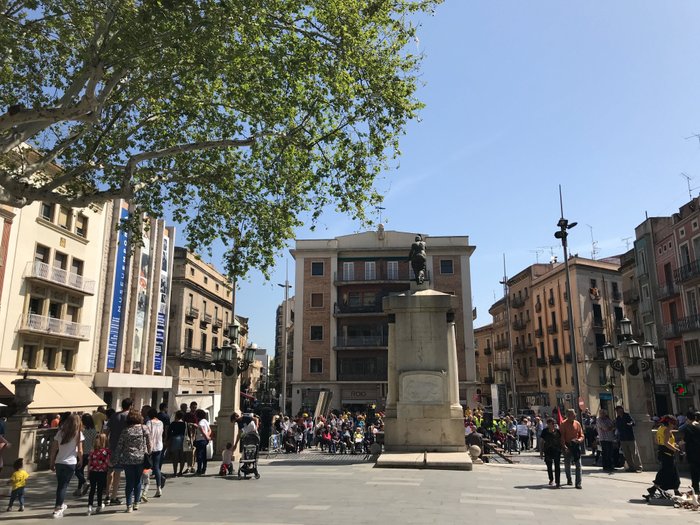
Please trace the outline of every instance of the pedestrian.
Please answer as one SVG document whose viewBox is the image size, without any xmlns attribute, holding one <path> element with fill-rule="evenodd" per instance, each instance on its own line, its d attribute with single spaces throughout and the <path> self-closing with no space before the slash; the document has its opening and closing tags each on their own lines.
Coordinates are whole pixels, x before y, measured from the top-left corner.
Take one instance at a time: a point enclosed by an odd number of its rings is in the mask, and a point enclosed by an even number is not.
<svg viewBox="0 0 700 525">
<path fill-rule="evenodd" d="M 688 420 L 685 427 L 684 434 L 684 442 L 686 457 L 690 468 L 691 480 L 691 486 L 696 494 L 700 494 L 700 412 L 695 412 L 688 415 Z"/>
<path fill-rule="evenodd" d="M 675 416 L 671 415 L 666 415 L 660 419 L 656 436 L 657 450 L 658 458 L 660 462 L 660 468 L 655 478 L 653 485 L 647 489 L 648 495 L 643 495 L 647 499 L 655 495 L 659 491 L 673 490 L 676 495 L 680 495 L 679 489 L 680 483 L 680 477 L 674 459 L 674 454 L 680 450 L 676 443 L 674 431 L 677 425 L 677 420 Z"/>
<path fill-rule="evenodd" d="M 185 411 L 183 420 L 187 423 L 188 431 L 192 445 L 189 450 L 189 456 L 187 460 L 189 467 L 189 472 L 194 473 L 195 471 L 194 465 L 196 464 L 196 450 L 194 446 L 195 434 L 196 436 L 197 417 L 196 415 L 198 404 L 194 401 L 189 404 L 189 411 L 187 411 L 187 405 L 183 403 Z"/>
<path fill-rule="evenodd" d="M 107 415 L 104 406 L 99 406 L 96 410 L 92 415 L 93 420 L 95 425 L 95 427 L 98 433 L 104 431 L 104 426 L 107 419 Z"/>
<path fill-rule="evenodd" d="M 11 490 L 9 502 L 7 509 L 8 512 L 12 510 L 13 505 L 16 499 L 19 505 L 18 511 L 23 512 L 24 510 L 24 501 L 26 482 L 30 475 L 24 469 L 23 458 L 19 458 L 13 462 L 14 471 L 8 482 L 11 486 Z"/>
<path fill-rule="evenodd" d="M 582 481 L 581 450 L 584 440 L 583 430 L 580 424 L 575 418 L 575 411 L 572 409 L 566 409 L 566 419 L 560 424 L 561 440 L 562 448 L 564 455 L 565 472 L 567 479 L 567 485 L 572 485 L 571 470 L 571 464 L 573 463 L 575 467 L 575 485 L 577 489 L 582 489 Z"/>
<path fill-rule="evenodd" d="M 94 512 L 102 512 L 105 506 L 103 502 L 103 496 L 106 486 L 109 467 L 109 463 L 111 455 L 110 451 L 107 447 L 107 437 L 105 433 L 98 433 L 94 439 L 92 449 L 88 456 L 88 474 L 90 485 L 88 497 L 88 506 L 87 515 L 89 516 Z M 94 500 L 96 494 L 97 496 L 97 507 L 94 507 Z"/>
<path fill-rule="evenodd" d="M 155 478 L 156 486 L 156 492 L 154 497 L 161 497 L 163 485 L 162 475 L 160 467 L 162 462 L 161 460 L 163 452 L 163 439 L 164 425 L 158 416 L 158 412 L 154 408 L 150 408 L 147 415 L 148 419 L 146 425 L 150 435 L 151 447 L 152 472 Z M 143 490 L 142 497 L 147 501 L 148 497 L 147 490 Z"/>
<path fill-rule="evenodd" d="M 0 435 L 0 473 L 2 472 L 4 464 L 3 459 L 3 454 L 6 449 L 10 447 L 10 443 L 9 442 L 4 436 L 5 435 Z"/>
<path fill-rule="evenodd" d="M 121 403 L 122 411 L 113 413 L 107 422 L 109 440 L 108 445 L 112 458 L 114 458 L 118 442 L 122 431 L 126 428 L 127 424 L 126 420 L 133 403 L 132 398 L 124 398 Z M 111 461 L 107 484 L 107 497 L 105 501 L 106 505 L 121 505 L 121 501 L 118 495 L 120 481 L 123 468 L 118 462 Z"/>
<path fill-rule="evenodd" d="M 641 460 L 635 438 L 634 431 L 635 422 L 629 413 L 625 412 L 623 407 L 618 405 L 615 408 L 616 415 L 615 424 L 620 445 L 627 464 L 627 472 L 642 472 L 642 467 Z"/>
<path fill-rule="evenodd" d="M 145 456 L 151 454 L 151 444 L 148 431 L 143 424 L 143 418 L 139 410 L 132 407 L 127 414 L 126 420 L 127 426 L 120 434 L 117 445 L 112 458 L 112 463 L 121 465 L 125 473 L 126 483 L 125 493 L 126 499 L 126 513 L 138 510 L 141 494 L 141 477 L 144 466 Z"/>
<path fill-rule="evenodd" d="M 609 416 L 607 410 L 601 408 L 597 420 L 597 425 L 598 439 L 602 447 L 602 471 L 614 471 L 615 467 L 614 449 L 615 435 L 615 424 Z"/>
<path fill-rule="evenodd" d="M 67 489 L 75 471 L 82 461 L 84 436 L 81 431 L 81 419 L 77 414 L 73 414 L 64 419 L 51 444 L 50 455 L 50 469 L 56 473 L 57 485 L 55 503 L 53 514 L 53 518 L 62 518 L 67 507 L 64 502 Z"/>
<path fill-rule="evenodd" d="M 518 438 L 520 450 L 529 450 L 529 428 L 527 422 L 525 418 L 521 418 L 520 422 L 516 426 L 516 433 Z"/>
<path fill-rule="evenodd" d="M 174 421 L 168 427 L 167 442 L 168 440 L 168 449 L 173 468 L 173 475 L 179 477 L 183 476 L 183 470 L 186 464 L 187 456 L 191 446 L 189 442 L 189 437 L 187 433 L 187 424 L 183 421 L 184 413 L 180 410 L 174 414 Z"/>
<path fill-rule="evenodd" d="M 81 418 L 82 427 L 84 436 L 82 460 L 79 467 L 76 470 L 76 476 L 78 479 L 78 487 L 73 494 L 76 498 L 84 495 L 88 492 L 89 486 L 85 476 L 85 469 L 88 465 L 88 457 L 93 448 L 93 443 L 97 433 L 93 418 L 91 414 L 84 413 Z"/>
<path fill-rule="evenodd" d="M 196 411 L 197 422 L 194 443 L 196 454 L 196 460 L 197 466 L 196 475 L 205 475 L 207 466 L 207 447 L 212 435 L 208 420 L 206 419 L 207 415 L 204 410 L 200 409 Z"/>
<path fill-rule="evenodd" d="M 167 438 L 168 430 L 168 428 L 171 422 L 171 419 L 167 411 L 168 404 L 164 402 L 159 404 L 158 418 L 163 424 L 163 436 Z M 168 453 L 167 446 L 167 439 L 163 442 L 163 450 L 161 456 L 159 469 L 161 472 L 161 488 L 163 488 L 165 480 L 165 476 L 162 472 L 162 467 Z"/>
<path fill-rule="evenodd" d="M 558 489 L 561 488 L 560 477 L 560 466 L 562 446 L 562 438 L 561 431 L 556 427 L 554 419 L 550 417 L 547 420 L 547 426 L 542 431 L 540 436 L 541 442 L 541 449 L 546 464 L 549 482 L 549 486 L 554 486 Z"/>
</svg>

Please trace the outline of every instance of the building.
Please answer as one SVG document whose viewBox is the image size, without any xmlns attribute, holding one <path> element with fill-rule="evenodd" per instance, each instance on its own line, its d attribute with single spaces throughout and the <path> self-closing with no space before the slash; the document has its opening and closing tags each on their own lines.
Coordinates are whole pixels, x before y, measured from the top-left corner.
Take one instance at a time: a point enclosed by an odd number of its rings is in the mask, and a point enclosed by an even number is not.
<svg viewBox="0 0 700 525">
<path fill-rule="evenodd" d="M 103 311 L 100 299 L 100 283 L 104 274 L 103 249 L 107 237 L 111 204 L 75 209 L 48 203 L 36 202 L 19 209 L 1 208 L 2 228 L 0 240 L 0 326 L 4 327 L 0 335 L 0 400 L 11 403 L 14 393 L 12 382 L 20 371 L 27 371 L 29 376 L 40 381 L 29 409 L 34 414 L 78 410 L 92 410 L 104 402 L 90 390 Z M 51 164 L 47 169 L 49 175 L 59 174 L 61 169 Z"/>
<path fill-rule="evenodd" d="M 289 380 L 293 377 L 294 367 L 293 353 L 294 335 L 294 320 L 295 298 L 291 297 L 286 300 L 286 308 L 284 302 L 277 307 L 276 314 L 276 326 L 274 372 L 276 393 L 281 397 L 283 388 L 286 391 L 285 399 L 291 401 L 291 385 Z M 291 409 L 291 403 L 288 402 L 285 411 L 287 414 Z"/>
<path fill-rule="evenodd" d="M 105 241 L 100 259 L 107 260 L 107 270 L 103 280 L 101 332 L 95 366 L 94 389 L 110 407 L 119 408 L 122 398 L 131 397 L 136 406 L 147 405 L 157 407 L 161 402 L 169 400 L 173 377 L 167 373 L 166 344 L 172 270 L 172 262 L 175 233 L 174 228 L 165 226 L 164 221 L 144 218 L 144 228 L 141 243 L 132 242 L 125 231 L 119 229 L 120 222 L 132 213 L 128 203 L 120 200 L 114 203 L 109 229 L 110 235 Z"/>
<path fill-rule="evenodd" d="M 170 401 L 170 406 L 173 410 L 182 403 L 197 402 L 199 407 L 210 412 L 211 421 L 218 414 L 221 389 L 222 371 L 212 361 L 212 349 L 225 346 L 229 341 L 229 328 L 232 324 L 232 290 L 229 279 L 219 272 L 216 268 L 185 248 L 176 247 L 174 255 L 168 343 L 168 369 L 173 378 L 173 397 Z M 247 328 L 247 319 L 236 315 L 239 339 L 235 342 L 242 348 L 246 344 Z"/>
<path fill-rule="evenodd" d="M 412 276 L 407 255 L 416 234 L 384 230 L 380 224 L 379 230 L 321 240 L 297 240 L 292 254 L 296 261 L 293 360 L 291 382 L 292 413 L 313 409 L 321 391 L 332 393 L 331 407 L 363 410 L 372 405 L 382 408 L 385 404 L 387 387 L 387 349 L 388 319 L 381 309 L 383 296 L 409 291 Z M 455 314 L 460 390 L 460 398 L 465 405 L 473 404 L 476 387 L 469 258 L 474 250 L 467 236 L 427 237 L 428 281 L 431 288 L 458 296 L 460 305 Z"/>
<path fill-rule="evenodd" d="M 475 377 L 478 384 L 474 400 L 484 407 L 492 405 L 491 386 L 495 382 L 494 375 L 493 349 L 494 333 L 494 323 L 489 323 L 487 325 L 474 329 L 475 351 Z"/>
</svg>

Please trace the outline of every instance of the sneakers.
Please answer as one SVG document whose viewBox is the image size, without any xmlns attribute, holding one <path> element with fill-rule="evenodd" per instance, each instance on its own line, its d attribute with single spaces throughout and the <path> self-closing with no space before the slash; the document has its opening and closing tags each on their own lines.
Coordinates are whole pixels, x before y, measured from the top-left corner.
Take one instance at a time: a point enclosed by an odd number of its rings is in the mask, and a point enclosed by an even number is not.
<svg viewBox="0 0 700 525">
<path fill-rule="evenodd" d="M 81 496 L 83 496 L 87 494 L 89 490 L 89 484 L 87 483 L 85 483 L 82 488 L 81 492 Z"/>
<path fill-rule="evenodd" d="M 92 505 L 88 505 L 87 514 L 87 516 L 91 516 L 93 514 L 94 510 L 93 506 Z"/>
<path fill-rule="evenodd" d="M 569 486 L 571 486 L 573 484 L 571 480 L 567 480 L 567 483 L 565 483 Z"/>
<path fill-rule="evenodd" d="M 131 513 L 132 511 L 132 507 L 131 505 L 127 505 L 126 509 L 126 513 Z"/>
<path fill-rule="evenodd" d="M 578 484 L 574 487 L 577 489 L 582 489 L 582 485 L 580 484 Z"/>
<path fill-rule="evenodd" d="M 104 504 L 106 503 L 103 503 L 96 508 L 96 513 L 101 513 L 104 509 L 106 505 Z"/>
<path fill-rule="evenodd" d="M 162 496 L 162 488 L 160 487 L 158 488 L 157 488 L 156 492 L 154 496 L 154 497 L 158 498 Z"/>
<path fill-rule="evenodd" d="M 75 488 L 77 489 L 73 492 L 73 496 L 76 497 L 80 497 L 82 494 L 82 488 Z"/>
<path fill-rule="evenodd" d="M 67 508 L 67 504 L 63 504 L 60 509 L 56 510 L 54 510 L 53 514 L 53 518 L 63 518 L 64 512 Z"/>
<path fill-rule="evenodd" d="M 118 506 L 122 504 L 121 500 L 117 497 L 110 500 L 110 505 L 114 506 Z"/>
<path fill-rule="evenodd" d="M 141 496 L 140 501 L 142 503 L 146 503 L 148 502 L 148 498 L 146 494 L 144 492 Z"/>
<path fill-rule="evenodd" d="M 104 505 L 109 506 L 111 504 L 110 499 L 110 498 L 111 497 L 107 496 L 104 501 Z"/>
<path fill-rule="evenodd" d="M 23 512 L 25 510 L 24 507 L 25 506 L 20 506 L 18 510 L 19 512 Z"/>
<path fill-rule="evenodd" d="M 133 511 L 138 511 L 139 509 L 138 504 L 135 503 L 133 506 Z"/>
<path fill-rule="evenodd" d="M 12 506 L 8 506 L 6 510 L 8 512 L 12 511 Z"/>
</svg>

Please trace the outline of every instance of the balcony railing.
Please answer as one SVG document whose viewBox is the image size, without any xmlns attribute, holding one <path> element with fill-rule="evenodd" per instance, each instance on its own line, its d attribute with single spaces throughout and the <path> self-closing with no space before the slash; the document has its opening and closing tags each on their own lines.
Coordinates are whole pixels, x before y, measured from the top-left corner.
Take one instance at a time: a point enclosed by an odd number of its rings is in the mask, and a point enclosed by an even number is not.
<svg viewBox="0 0 700 525">
<path fill-rule="evenodd" d="M 664 300 L 673 297 L 679 294 L 680 292 L 679 288 L 673 283 L 667 283 L 663 284 L 660 284 L 658 290 L 658 300 Z"/>
<path fill-rule="evenodd" d="M 535 305 L 535 310 L 537 313 L 541 312 L 542 307 L 542 303 L 538 301 Z"/>
<path fill-rule="evenodd" d="M 486 347 L 484 350 L 484 355 L 486 356 L 490 356 L 492 354 L 492 350 L 491 347 Z"/>
<path fill-rule="evenodd" d="M 558 330 L 556 325 L 554 324 L 550 325 L 548 325 L 547 330 L 548 334 L 556 334 Z"/>
<path fill-rule="evenodd" d="M 555 304 L 555 302 L 554 297 L 550 297 L 549 299 L 548 297 L 548 302 L 549 306 L 554 306 Z"/>
<path fill-rule="evenodd" d="M 494 365 L 494 369 L 497 371 L 506 371 L 510 370 L 510 364 L 504 361 L 499 361 L 501 362 L 496 362 Z"/>
<path fill-rule="evenodd" d="M 520 331 L 525 329 L 529 321 L 529 319 L 516 319 L 513 323 L 513 325 L 514 329 Z"/>
<path fill-rule="evenodd" d="M 513 346 L 513 351 L 516 352 L 520 352 L 525 351 L 525 346 L 521 343 L 515 343 Z"/>
<path fill-rule="evenodd" d="M 678 323 L 673 323 L 664 325 L 663 330 L 663 337 L 666 339 L 671 339 L 675 338 L 680 337 L 681 333 L 680 327 Z"/>
<path fill-rule="evenodd" d="M 335 338 L 334 345 L 336 347 L 384 347 L 388 345 L 388 337 L 385 335 L 371 335 L 369 336 L 340 336 Z"/>
<path fill-rule="evenodd" d="M 409 281 L 415 278 L 410 270 L 400 268 L 399 271 L 391 272 L 379 267 L 373 272 L 365 272 L 364 266 L 359 266 L 355 271 L 347 273 L 342 271 L 338 272 L 334 272 L 334 282 L 366 282 L 389 281 Z M 426 270 L 425 282 L 430 282 L 430 272 Z"/>
<path fill-rule="evenodd" d="M 485 376 L 484 379 L 484 383 L 487 384 L 494 384 L 495 380 L 493 376 Z"/>
<path fill-rule="evenodd" d="M 189 360 L 193 361 L 204 362 L 212 362 L 212 355 L 205 350 L 194 348 L 185 347 L 180 354 L 180 358 Z"/>
<path fill-rule="evenodd" d="M 620 291 L 612 291 L 611 296 L 613 301 L 618 302 L 622 300 L 622 295 Z"/>
<path fill-rule="evenodd" d="M 547 366 L 547 359 L 544 357 L 537 357 L 536 362 L 537 360 L 537 366 L 539 367 L 543 367 Z"/>
<path fill-rule="evenodd" d="M 570 353 L 566 353 L 564 357 L 564 359 L 566 363 L 570 363 L 572 362 L 572 358 Z"/>
<path fill-rule="evenodd" d="M 19 330 L 34 333 L 39 333 L 82 340 L 88 340 L 90 337 L 90 326 L 60 319 L 32 314 L 26 314 L 21 317 Z"/>
<path fill-rule="evenodd" d="M 604 326 L 604 322 L 602 318 L 595 318 L 594 316 L 592 324 L 594 328 L 598 329 L 602 329 Z"/>
<path fill-rule="evenodd" d="M 187 317 L 193 319 L 198 319 L 199 317 L 199 309 L 192 307 L 188 307 L 185 311 L 186 318 Z"/>
<path fill-rule="evenodd" d="M 200 322 L 203 324 L 211 324 L 213 317 L 212 315 L 205 312 L 204 312 L 201 317 Z"/>
<path fill-rule="evenodd" d="M 562 360 L 560 355 L 556 354 L 549 356 L 549 363 L 552 365 L 558 365 L 562 363 Z"/>
<path fill-rule="evenodd" d="M 372 303 L 366 304 L 355 305 L 345 304 L 341 304 L 335 303 L 334 308 L 334 314 L 350 314 L 373 313 L 382 313 L 382 302 L 380 298 L 378 301 Z"/>
<path fill-rule="evenodd" d="M 699 277 L 700 277 L 700 260 L 695 260 L 675 270 L 674 271 L 674 279 L 675 283 L 683 283 Z"/>
<path fill-rule="evenodd" d="M 511 303 L 512 307 L 516 308 L 520 308 L 524 306 L 525 304 L 525 299 L 521 297 L 517 296 L 512 299 Z"/>
<path fill-rule="evenodd" d="M 685 317 L 678 320 L 678 326 L 681 333 L 683 333 L 700 330 L 700 315 L 697 314 Z"/>
<path fill-rule="evenodd" d="M 213 322 L 213 326 L 220 328 L 223 326 L 223 320 L 219 318 L 214 318 Z"/>
<path fill-rule="evenodd" d="M 509 345 L 508 341 L 504 340 L 500 341 L 498 341 L 494 343 L 494 349 L 497 350 L 505 349 L 509 347 Z"/>
<path fill-rule="evenodd" d="M 45 263 L 38 261 L 32 261 L 27 264 L 25 271 L 25 278 L 33 278 L 42 280 L 76 290 L 88 295 L 93 295 L 95 288 L 95 281 L 85 279 L 79 274 L 51 266 Z"/>
<path fill-rule="evenodd" d="M 542 338 L 543 336 L 543 329 L 541 328 L 537 328 L 535 331 L 535 336 L 538 338 Z"/>
<path fill-rule="evenodd" d="M 623 299 L 626 305 L 631 305 L 639 302 L 639 296 L 638 292 L 634 291 L 629 291 L 631 292 L 623 292 Z"/>
</svg>

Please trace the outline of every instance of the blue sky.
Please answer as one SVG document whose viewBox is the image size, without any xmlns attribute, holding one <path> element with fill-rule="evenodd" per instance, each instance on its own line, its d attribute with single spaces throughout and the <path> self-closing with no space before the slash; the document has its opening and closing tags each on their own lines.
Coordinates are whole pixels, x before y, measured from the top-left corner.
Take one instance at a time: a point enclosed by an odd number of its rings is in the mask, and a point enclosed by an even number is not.
<svg viewBox="0 0 700 525">
<path fill-rule="evenodd" d="M 688 200 L 688 187 L 680 172 L 690 174 L 694 197 L 700 191 L 700 142 L 685 138 L 700 132 L 700 30 L 700 2 L 676 0 L 672 2 L 636 0 L 596 1 L 448 0 L 430 17 L 423 17 L 417 45 L 425 55 L 420 74 L 423 84 L 418 95 L 426 104 L 421 121 L 412 123 L 402 141 L 400 166 L 378 181 L 378 188 L 386 195 L 384 216 L 387 229 L 441 235 L 468 235 L 476 250 L 472 258 L 473 301 L 479 314 L 475 327 L 490 322 L 488 308 L 501 293 L 502 259 L 505 253 L 509 277 L 532 263 L 548 261 L 551 247 L 561 260 L 561 246 L 553 236 L 559 216 L 558 185 L 563 185 L 565 217 L 580 224 L 570 232 L 571 251 L 587 257 L 591 255 L 591 228 L 602 258 L 627 251 L 624 238 L 634 236 L 634 228 L 648 216 L 669 215 Z M 286 258 L 293 282 L 293 258 L 283 253 L 269 283 L 255 272 L 239 285 L 236 313 L 250 317 L 251 340 L 274 353 L 274 310 L 282 300 Z M 322 217 L 315 232 L 300 230 L 298 238 L 327 238 L 359 231 L 361 226 L 333 212 Z"/>
</svg>

